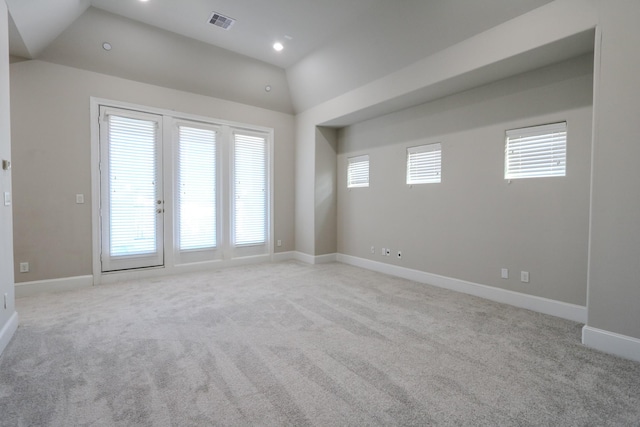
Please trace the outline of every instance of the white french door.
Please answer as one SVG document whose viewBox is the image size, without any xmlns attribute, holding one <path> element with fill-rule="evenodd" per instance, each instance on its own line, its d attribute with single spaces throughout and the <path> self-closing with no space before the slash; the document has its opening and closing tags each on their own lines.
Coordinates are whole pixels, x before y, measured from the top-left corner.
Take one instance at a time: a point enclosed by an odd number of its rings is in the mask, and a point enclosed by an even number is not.
<svg viewBox="0 0 640 427">
<path fill-rule="evenodd" d="M 222 122 L 151 108 L 96 100 L 92 105 L 92 134 L 93 194 L 100 194 L 93 199 L 98 226 L 94 230 L 94 272 L 103 273 L 158 267 L 171 271 L 200 268 L 209 263 L 244 262 L 239 259 L 267 259 L 272 252 L 272 158 L 273 130 Z"/>
<path fill-rule="evenodd" d="M 162 181 L 162 116 L 135 111 L 101 106 L 100 111 L 100 201 L 101 263 L 103 272 L 148 267 L 164 265 L 164 207 Z"/>
</svg>

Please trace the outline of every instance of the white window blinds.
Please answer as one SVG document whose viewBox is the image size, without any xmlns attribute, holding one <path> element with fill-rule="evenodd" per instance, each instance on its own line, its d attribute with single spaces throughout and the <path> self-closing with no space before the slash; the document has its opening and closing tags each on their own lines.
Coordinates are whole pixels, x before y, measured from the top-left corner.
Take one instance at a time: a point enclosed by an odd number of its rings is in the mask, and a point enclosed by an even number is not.
<svg viewBox="0 0 640 427">
<path fill-rule="evenodd" d="M 234 174 L 234 241 L 236 246 L 246 246 L 266 244 L 267 232 L 267 139 L 262 136 L 250 135 L 235 133 L 234 138 L 234 162 L 233 166 Z"/>
<path fill-rule="evenodd" d="M 565 176 L 566 172 L 566 156 L 567 122 L 510 130 L 506 131 L 505 162 L 505 179 L 530 178 L 538 177 Z"/>
<path fill-rule="evenodd" d="M 157 223 L 156 202 L 156 187 L 157 177 L 156 150 L 158 123 L 154 120 L 146 120 L 110 114 L 106 116 L 108 121 L 108 159 L 109 201 L 109 252 L 112 257 L 151 254 L 157 252 L 156 227 Z"/>
<path fill-rule="evenodd" d="M 407 148 L 407 169 L 406 184 L 441 183 L 441 143 L 435 143 L 414 147 Z"/>
<path fill-rule="evenodd" d="M 369 154 L 360 156 L 348 158 L 347 179 L 347 188 L 360 187 L 369 187 Z"/>
<path fill-rule="evenodd" d="M 179 191 L 178 198 L 179 246 L 180 250 L 197 250 L 215 248 L 217 244 L 216 231 L 216 130 L 184 126 L 179 126 L 178 152 L 178 183 Z"/>
</svg>

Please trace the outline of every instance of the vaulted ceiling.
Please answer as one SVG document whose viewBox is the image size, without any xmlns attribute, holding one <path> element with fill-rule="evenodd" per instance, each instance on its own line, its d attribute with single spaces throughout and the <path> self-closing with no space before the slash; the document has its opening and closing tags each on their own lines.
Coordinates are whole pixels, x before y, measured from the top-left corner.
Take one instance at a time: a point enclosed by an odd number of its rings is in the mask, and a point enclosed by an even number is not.
<svg viewBox="0 0 640 427">
<path fill-rule="evenodd" d="M 551 0 L 204 0 L 6 0 L 10 14 L 10 52 L 16 57 L 37 59 L 125 78 L 258 106 L 288 113 L 300 112 L 340 94 L 375 80 L 502 23 L 553 1 Z M 228 30 L 211 25 L 208 21 L 213 11 L 237 20 Z M 271 47 L 276 40 L 284 44 L 284 50 L 278 53 Z M 114 48 L 107 52 L 101 46 L 108 41 Z M 273 89 L 267 94 L 264 89 L 267 85 Z"/>
<path fill-rule="evenodd" d="M 12 53 L 29 58 L 38 57 L 49 44 L 90 7 L 99 9 L 173 32 L 177 34 L 230 50 L 284 68 L 290 66 L 327 41 L 332 35 L 343 30 L 352 22 L 372 8 L 381 6 L 386 2 L 378 0 L 241 0 L 147 0 L 7 0 L 8 6 L 24 45 L 13 35 Z M 228 31 L 209 24 L 208 19 L 214 11 L 235 19 L 235 23 Z M 279 53 L 270 48 L 276 40 L 282 42 L 286 48 Z"/>
</svg>

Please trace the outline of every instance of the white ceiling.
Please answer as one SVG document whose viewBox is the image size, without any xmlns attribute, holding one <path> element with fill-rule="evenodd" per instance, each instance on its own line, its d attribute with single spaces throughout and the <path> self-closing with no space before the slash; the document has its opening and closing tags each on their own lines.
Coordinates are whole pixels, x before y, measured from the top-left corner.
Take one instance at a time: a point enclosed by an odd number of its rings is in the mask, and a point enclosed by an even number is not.
<svg viewBox="0 0 640 427">
<path fill-rule="evenodd" d="M 36 59 L 51 42 L 91 6 L 191 38 L 226 49 L 284 68 L 291 66 L 332 37 L 347 28 L 352 22 L 375 6 L 392 6 L 391 2 L 382 0 L 188 0 L 91 0 L 6 0 L 17 31 L 11 35 L 11 54 Z M 238 20 L 228 31 L 207 23 L 213 10 Z M 284 51 L 278 53 L 271 48 L 277 40 L 285 45 Z"/>
</svg>

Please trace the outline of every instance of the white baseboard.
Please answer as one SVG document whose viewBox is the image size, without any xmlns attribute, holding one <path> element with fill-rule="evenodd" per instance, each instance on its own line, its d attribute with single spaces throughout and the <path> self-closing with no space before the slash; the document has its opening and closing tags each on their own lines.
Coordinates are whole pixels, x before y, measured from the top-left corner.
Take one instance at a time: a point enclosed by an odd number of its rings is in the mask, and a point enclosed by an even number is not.
<svg viewBox="0 0 640 427">
<path fill-rule="evenodd" d="M 337 253 L 315 256 L 300 252 L 295 251 L 294 254 L 294 259 L 306 263 L 315 265 L 316 264 L 328 263 L 337 261 Z"/>
<path fill-rule="evenodd" d="M 218 259 L 206 261 L 185 263 L 168 266 L 145 268 L 129 270 L 100 273 L 96 275 L 95 283 L 96 285 L 120 283 L 135 280 L 145 279 L 168 276 L 179 274 L 193 273 L 238 266 L 262 263 L 271 261 L 271 254 L 255 255 L 235 258 L 227 260 Z"/>
<path fill-rule="evenodd" d="M 586 307 L 498 288 L 434 274 L 347 255 L 338 254 L 336 261 L 407 279 L 476 296 L 490 300 L 515 306 L 581 323 L 586 323 L 587 317 L 587 311 Z"/>
<path fill-rule="evenodd" d="M 17 283 L 15 283 L 15 294 L 16 298 L 51 292 L 59 292 L 79 289 L 93 286 L 93 275 L 88 275 L 86 276 L 80 276 L 64 278 L 36 281 Z"/>
<path fill-rule="evenodd" d="M 585 346 L 593 348 L 597 350 L 611 354 L 628 359 L 640 362 L 640 339 L 635 338 L 595 328 L 585 325 L 582 330 L 582 342 Z"/>
<path fill-rule="evenodd" d="M 291 260 L 296 259 L 295 254 L 297 254 L 293 251 L 290 251 L 286 252 L 274 253 L 272 256 L 272 261 L 274 262 L 278 262 Z"/>
<path fill-rule="evenodd" d="M 1 355 L 13 336 L 17 329 L 18 325 L 18 316 L 17 312 L 14 312 L 7 322 L 0 331 L 0 355 Z"/>
</svg>

